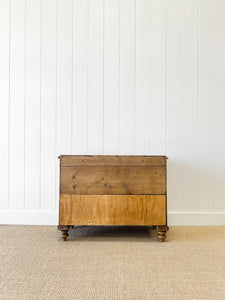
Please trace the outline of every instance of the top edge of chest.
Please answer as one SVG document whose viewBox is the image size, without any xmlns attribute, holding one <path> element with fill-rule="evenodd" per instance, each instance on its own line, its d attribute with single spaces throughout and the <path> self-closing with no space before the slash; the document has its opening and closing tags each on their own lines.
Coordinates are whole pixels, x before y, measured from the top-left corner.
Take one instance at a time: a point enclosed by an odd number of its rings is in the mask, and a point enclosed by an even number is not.
<svg viewBox="0 0 225 300">
<path fill-rule="evenodd" d="M 113 165 L 130 165 L 151 166 L 166 166 L 167 158 L 166 156 L 150 156 L 130 155 L 126 156 L 122 155 L 60 155 L 59 158 L 61 167 L 66 166 L 93 166 L 98 165 L 96 166 Z"/>
</svg>

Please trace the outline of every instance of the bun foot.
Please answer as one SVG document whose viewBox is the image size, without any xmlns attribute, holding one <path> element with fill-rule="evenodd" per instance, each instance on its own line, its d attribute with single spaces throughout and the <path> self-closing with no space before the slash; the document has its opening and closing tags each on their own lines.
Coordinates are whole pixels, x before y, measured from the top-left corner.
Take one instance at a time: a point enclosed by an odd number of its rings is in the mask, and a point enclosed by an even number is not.
<svg viewBox="0 0 225 300">
<path fill-rule="evenodd" d="M 62 231 L 61 232 L 60 236 L 65 242 L 68 236 L 68 232 L 71 226 L 61 225 L 59 225 L 58 228 L 58 230 Z"/>
<path fill-rule="evenodd" d="M 164 241 L 166 238 L 167 231 L 169 230 L 169 227 L 165 226 L 157 226 L 158 233 L 158 237 L 161 242 L 165 242 Z"/>
</svg>

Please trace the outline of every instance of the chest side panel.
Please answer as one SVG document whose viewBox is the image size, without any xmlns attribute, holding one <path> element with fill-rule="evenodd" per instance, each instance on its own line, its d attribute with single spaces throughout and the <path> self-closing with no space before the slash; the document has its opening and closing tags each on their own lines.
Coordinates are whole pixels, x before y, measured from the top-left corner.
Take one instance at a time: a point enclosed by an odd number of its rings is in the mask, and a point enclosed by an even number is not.
<svg viewBox="0 0 225 300">
<path fill-rule="evenodd" d="M 60 225 L 166 225 L 166 196 L 146 195 L 93 195 L 68 195 L 60 194 L 60 219 L 59 221 Z"/>
<path fill-rule="evenodd" d="M 86 166 L 61 166 L 60 183 L 60 192 L 64 194 L 85 195 L 115 195 L 138 194 L 149 195 L 147 194 L 162 195 L 166 194 L 166 166 L 148 165 L 94 165 Z"/>
</svg>

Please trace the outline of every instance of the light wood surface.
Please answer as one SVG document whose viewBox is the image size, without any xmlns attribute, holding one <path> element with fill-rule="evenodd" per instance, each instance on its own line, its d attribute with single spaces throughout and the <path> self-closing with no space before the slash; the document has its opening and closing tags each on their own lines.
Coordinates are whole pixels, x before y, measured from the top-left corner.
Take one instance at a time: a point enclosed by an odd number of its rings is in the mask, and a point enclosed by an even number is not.
<svg viewBox="0 0 225 300">
<path fill-rule="evenodd" d="M 166 225 L 166 196 L 148 195 L 94 195 L 70 195 L 60 194 L 60 217 L 59 224 L 62 225 Z"/>
<path fill-rule="evenodd" d="M 100 195 L 104 195 L 116 194 L 120 195 L 127 194 L 166 194 L 166 171 L 165 167 L 159 166 L 138 166 L 112 165 L 110 166 L 97 166 L 61 167 L 60 188 L 61 193 L 81 195 L 85 194 Z"/>
</svg>

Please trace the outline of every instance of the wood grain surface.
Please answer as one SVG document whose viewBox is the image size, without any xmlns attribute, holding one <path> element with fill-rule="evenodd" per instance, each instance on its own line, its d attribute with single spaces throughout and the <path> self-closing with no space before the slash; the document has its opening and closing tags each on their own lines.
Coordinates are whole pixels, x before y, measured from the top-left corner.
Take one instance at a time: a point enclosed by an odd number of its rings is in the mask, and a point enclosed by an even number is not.
<svg viewBox="0 0 225 300">
<path fill-rule="evenodd" d="M 85 156 L 77 155 L 59 155 L 61 166 L 81 166 L 102 165 L 161 165 L 165 166 L 167 157 L 165 156 L 134 156 L 136 155 L 129 156 L 125 156 L 103 155 L 105 156 L 99 155 L 83 155 Z"/>
<path fill-rule="evenodd" d="M 70 195 L 60 194 L 60 214 L 59 225 L 143 225 L 166 225 L 166 196 L 138 195 L 94 195 Z"/>
<path fill-rule="evenodd" d="M 60 192 L 66 194 L 72 194 L 81 195 L 85 194 L 90 195 L 106 195 L 117 194 L 121 195 L 128 194 L 166 194 L 166 168 L 163 166 L 138 166 L 113 165 L 109 166 L 81 166 L 61 167 L 60 184 Z"/>
</svg>

